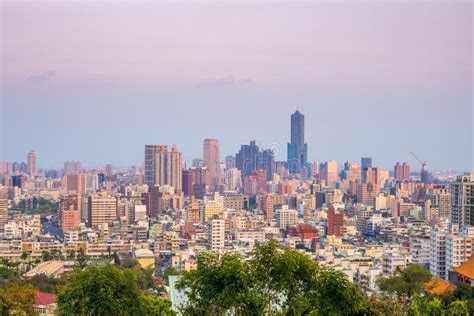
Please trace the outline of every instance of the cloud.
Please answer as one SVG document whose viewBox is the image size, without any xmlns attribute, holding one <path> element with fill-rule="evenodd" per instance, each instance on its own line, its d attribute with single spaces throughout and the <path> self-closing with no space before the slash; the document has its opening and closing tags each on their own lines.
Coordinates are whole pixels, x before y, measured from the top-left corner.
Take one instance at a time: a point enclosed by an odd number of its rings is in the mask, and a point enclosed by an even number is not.
<svg viewBox="0 0 474 316">
<path fill-rule="evenodd" d="M 216 88 L 225 87 L 230 87 L 238 85 L 243 85 L 252 83 L 252 79 L 248 78 L 236 78 L 233 76 L 224 76 L 226 77 L 221 77 L 209 78 L 201 80 L 198 84 L 198 87 L 218 87 Z"/>
<path fill-rule="evenodd" d="M 27 80 L 29 82 L 38 83 L 42 83 L 50 80 L 56 77 L 56 71 L 52 70 L 38 74 L 35 74 L 28 77 Z"/>
</svg>

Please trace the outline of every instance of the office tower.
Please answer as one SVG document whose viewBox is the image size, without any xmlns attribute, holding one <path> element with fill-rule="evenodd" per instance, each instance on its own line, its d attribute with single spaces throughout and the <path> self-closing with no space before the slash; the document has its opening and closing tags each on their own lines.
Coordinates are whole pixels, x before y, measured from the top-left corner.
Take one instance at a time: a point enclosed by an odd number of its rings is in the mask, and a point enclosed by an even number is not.
<svg viewBox="0 0 474 316">
<path fill-rule="evenodd" d="M 7 224 L 8 220 L 8 200 L 6 199 L 0 198 L 0 233 L 3 233 L 5 224 Z"/>
<path fill-rule="evenodd" d="M 234 168 L 235 168 L 236 164 L 235 159 L 235 157 L 231 155 L 229 155 L 225 157 L 225 169 L 228 170 Z"/>
<path fill-rule="evenodd" d="M 440 218 L 446 219 L 450 217 L 451 213 L 451 193 L 448 186 L 437 185 L 432 188 L 428 194 L 428 198 L 431 202 L 431 207 L 437 209 L 437 216 Z"/>
<path fill-rule="evenodd" d="M 86 175 L 82 174 L 67 174 L 64 178 L 64 183 L 65 191 L 67 195 L 72 195 L 76 194 L 79 195 L 87 192 L 87 179 Z"/>
<path fill-rule="evenodd" d="M 14 187 L 22 188 L 22 176 L 20 175 L 15 175 L 11 177 L 11 185 Z"/>
<path fill-rule="evenodd" d="M 273 175 L 276 171 L 275 167 L 275 163 L 274 152 L 270 149 L 266 149 L 259 153 L 258 160 L 258 168 L 266 171 L 267 176 L 267 180 L 272 180 Z"/>
<path fill-rule="evenodd" d="M 193 195 L 193 190 L 194 176 L 193 171 L 189 170 L 183 170 L 182 173 L 182 182 L 183 192 L 185 196 L 188 196 Z"/>
<path fill-rule="evenodd" d="M 65 175 L 70 174 L 76 174 L 81 173 L 81 163 L 78 161 L 67 161 L 64 163 L 64 167 L 63 171 Z"/>
<path fill-rule="evenodd" d="M 204 165 L 208 168 L 211 179 L 211 186 L 214 190 L 220 183 L 220 168 L 219 145 L 219 141 L 216 139 L 204 139 L 203 150 Z"/>
<path fill-rule="evenodd" d="M 167 145 L 145 145 L 145 183 L 151 188 L 158 184 L 159 186 L 166 185 L 174 186 L 176 193 L 180 193 L 182 190 L 182 154 L 178 150 L 174 144 L 170 152 Z"/>
<path fill-rule="evenodd" d="M 27 155 L 27 168 L 26 172 L 31 175 L 37 174 L 36 173 L 36 169 L 37 155 L 36 151 L 32 150 Z"/>
<path fill-rule="evenodd" d="M 192 190 L 194 195 L 198 198 L 200 199 L 208 192 L 208 188 L 210 185 L 211 181 L 209 171 L 206 167 L 193 167 L 190 169 L 193 174 L 193 186 Z"/>
<path fill-rule="evenodd" d="M 399 162 L 397 162 L 394 167 L 394 177 L 396 181 L 400 181 L 401 182 L 410 180 L 410 166 L 405 162 L 402 163 L 404 164 L 400 164 Z"/>
<path fill-rule="evenodd" d="M 115 197 L 104 194 L 92 194 L 88 199 L 88 223 L 89 227 L 96 228 L 101 225 L 110 224 L 117 219 L 117 201 Z"/>
<path fill-rule="evenodd" d="M 265 220 L 270 221 L 274 219 L 274 210 L 275 212 L 274 205 L 274 196 L 270 194 L 264 194 L 260 199 L 260 205 L 259 207 L 261 211 L 263 211 L 265 218 Z"/>
<path fill-rule="evenodd" d="M 108 178 L 112 177 L 113 173 L 113 168 L 111 164 L 106 164 L 105 167 L 105 174 L 107 178 Z"/>
<path fill-rule="evenodd" d="M 381 173 L 379 168 L 375 167 L 371 167 L 362 170 L 362 183 L 371 183 L 375 185 L 380 186 L 381 180 Z"/>
<path fill-rule="evenodd" d="M 375 200 L 377 196 L 380 192 L 380 187 L 376 184 L 372 182 L 367 182 L 369 183 L 362 183 L 357 185 L 357 190 L 356 194 L 357 202 L 367 206 L 375 207 Z"/>
<path fill-rule="evenodd" d="M 461 227 L 474 226 L 474 172 L 471 172 L 457 177 L 456 181 L 451 184 L 452 209 L 451 212 L 451 220 L 453 224 L 457 224 Z"/>
<path fill-rule="evenodd" d="M 222 219 L 216 218 L 212 218 L 209 222 L 209 249 L 213 251 L 217 251 L 224 248 L 225 246 L 225 221 Z"/>
<path fill-rule="evenodd" d="M 332 206 L 328 209 L 327 213 L 328 219 L 328 230 L 327 235 L 332 236 L 341 237 L 345 234 L 344 227 L 344 212 L 342 211 L 337 210 Z"/>
<path fill-rule="evenodd" d="M 211 200 L 206 202 L 204 210 L 204 221 L 207 222 L 208 222 L 208 220 L 216 215 L 219 215 L 222 211 L 222 206 L 219 202 Z"/>
<path fill-rule="evenodd" d="M 342 176 L 343 180 L 352 181 L 356 181 L 361 179 L 361 172 L 359 164 L 356 163 L 351 161 L 346 161 L 344 164 L 344 168 L 342 174 Z"/>
<path fill-rule="evenodd" d="M 1 161 L 0 164 L 0 174 L 8 174 L 13 172 L 13 163 L 10 161 Z"/>
<path fill-rule="evenodd" d="M 237 169 L 241 170 L 242 177 L 245 177 L 253 174 L 253 173 L 258 167 L 258 163 L 259 147 L 257 146 L 255 141 L 251 141 L 249 145 L 241 145 L 240 151 L 236 155 L 235 161 Z"/>
<path fill-rule="evenodd" d="M 308 148 L 305 142 L 304 131 L 305 128 L 304 123 L 304 115 L 297 111 L 291 115 L 291 141 L 288 145 L 288 168 L 291 174 L 300 173 L 305 166 L 307 162 L 307 152 Z"/>
<path fill-rule="evenodd" d="M 241 189 L 242 188 L 242 184 L 241 171 L 236 168 L 232 168 L 225 171 L 225 187 L 226 191 L 237 191 Z"/>
<path fill-rule="evenodd" d="M 321 176 L 326 182 L 327 186 L 334 186 L 339 180 L 338 173 L 338 169 L 337 162 L 331 160 L 321 164 L 320 169 Z"/>
<path fill-rule="evenodd" d="M 371 168 L 372 166 L 372 158 L 368 157 L 362 157 L 361 160 L 361 167 L 362 171 L 364 169 Z"/>
</svg>

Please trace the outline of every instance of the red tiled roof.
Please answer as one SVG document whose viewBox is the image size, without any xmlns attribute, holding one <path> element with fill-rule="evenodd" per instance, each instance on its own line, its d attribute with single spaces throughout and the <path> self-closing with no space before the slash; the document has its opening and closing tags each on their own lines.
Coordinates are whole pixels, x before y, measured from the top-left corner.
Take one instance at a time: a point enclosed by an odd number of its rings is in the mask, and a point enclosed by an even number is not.
<svg viewBox="0 0 474 316">
<path fill-rule="evenodd" d="M 454 267 L 453 270 L 459 274 L 460 274 L 467 277 L 472 280 L 474 280 L 474 253 L 466 262 L 461 265 L 457 267 Z"/>
<path fill-rule="evenodd" d="M 39 291 L 36 291 L 35 296 L 35 298 L 36 304 L 41 305 L 48 305 L 56 303 L 56 295 Z"/>
</svg>

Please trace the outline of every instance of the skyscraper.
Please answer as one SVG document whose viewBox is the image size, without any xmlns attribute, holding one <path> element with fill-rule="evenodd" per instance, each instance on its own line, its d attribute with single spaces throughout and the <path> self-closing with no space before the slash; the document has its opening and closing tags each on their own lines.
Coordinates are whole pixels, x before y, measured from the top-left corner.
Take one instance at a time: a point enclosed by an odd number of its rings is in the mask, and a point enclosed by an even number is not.
<svg viewBox="0 0 474 316">
<path fill-rule="evenodd" d="M 297 110 L 294 114 L 291 115 L 291 141 L 288 145 L 288 168 L 291 173 L 300 173 L 302 168 L 304 168 L 307 161 L 307 145 L 304 141 L 304 115 Z"/>
<path fill-rule="evenodd" d="M 451 196 L 452 200 L 451 219 L 452 223 L 457 224 L 464 227 L 469 226 L 474 226 L 474 172 L 470 172 L 458 177 L 456 181 L 451 184 Z"/>
<path fill-rule="evenodd" d="M 361 160 L 361 167 L 362 171 L 364 169 L 371 168 L 372 166 L 372 158 L 370 157 L 362 157 Z"/>
<path fill-rule="evenodd" d="M 404 181 L 408 181 L 410 178 L 410 166 L 405 162 L 402 163 L 404 164 L 400 164 L 398 161 L 394 167 L 394 176 L 395 180 L 402 182 Z"/>
<path fill-rule="evenodd" d="M 211 179 L 211 185 L 214 190 L 220 183 L 220 168 L 219 145 L 219 141 L 216 139 L 205 139 L 203 146 L 203 151 L 204 165 L 208 168 Z"/>
<path fill-rule="evenodd" d="M 96 228 L 100 225 L 111 224 L 115 220 L 117 220 L 117 202 L 116 198 L 112 196 L 108 196 L 103 193 L 102 195 L 94 194 L 88 197 L 88 223 L 89 227 Z"/>
<path fill-rule="evenodd" d="M 34 175 L 36 172 L 36 167 L 37 155 L 36 151 L 32 150 L 33 151 L 28 152 L 27 157 L 27 173 L 31 175 Z"/>
<path fill-rule="evenodd" d="M 145 162 L 144 160 L 145 177 L 144 181 L 150 188 L 156 185 L 162 186 L 163 185 L 169 185 L 174 187 L 176 193 L 180 193 L 182 190 L 182 155 L 177 148 L 174 144 L 170 152 L 167 145 L 146 145 L 145 148 Z"/>
<path fill-rule="evenodd" d="M 245 177 L 253 174 L 253 173 L 258 167 L 258 162 L 259 148 L 255 141 L 251 141 L 249 145 L 241 145 L 241 149 L 236 155 L 235 161 L 236 167 L 241 171 L 242 177 Z"/>
</svg>

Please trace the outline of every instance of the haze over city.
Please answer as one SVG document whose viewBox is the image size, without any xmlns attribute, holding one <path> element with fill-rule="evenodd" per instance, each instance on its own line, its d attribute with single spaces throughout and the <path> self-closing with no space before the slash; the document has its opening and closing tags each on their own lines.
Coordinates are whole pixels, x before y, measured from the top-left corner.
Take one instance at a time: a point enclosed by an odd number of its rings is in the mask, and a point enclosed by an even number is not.
<svg viewBox="0 0 474 316">
<path fill-rule="evenodd" d="M 361 156 L 371 156 L 379 166 L 391 168 L 396 161 L 408 161 L 415 171 L 420 166 L 409 153 L 413 151 L 429 163 L 430 170 L 467 170 L 472 167 L 472 83 L 472 5 L 471 1 L 441 2 L 358 2 L 242 3 L 186 2 L 176 3 L 140 3 L 76 2 L 2 3 L 1 160 L 22 161 L 29 150 L 34 149 L 39 153 L 38 168 L 61 167 L 65 160 L 80 160 L 84 166 L 102 166 L 107 163 L 119 166 L 142 165 L 144 144 L 177 144 L 187 162 L 201 155 L 203 138 L 219 138 L 222 159 L 239 151 L 240 145 L 255 139 L 261 147 L 277 148 L 276 159 L 285 160 L 290 136 L 288 117 L 297 107 L 305 114 L 308 160 L 358 161 Z"/>
</svg>

